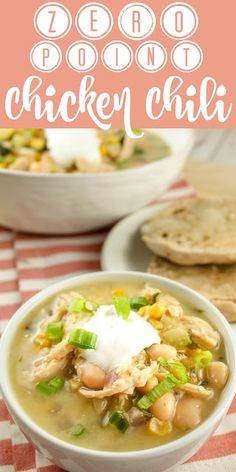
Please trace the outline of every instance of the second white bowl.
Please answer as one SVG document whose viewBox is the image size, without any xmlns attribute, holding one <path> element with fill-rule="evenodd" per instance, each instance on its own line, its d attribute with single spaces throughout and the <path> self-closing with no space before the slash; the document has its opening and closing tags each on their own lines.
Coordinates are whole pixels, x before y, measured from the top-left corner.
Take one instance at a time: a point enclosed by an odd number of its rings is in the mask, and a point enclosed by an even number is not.
<svg viewBox="0 0 236 472">
<path fill-rule="evenodd" d="M 34 174 L 27 172 L 16 172 L 5 170 L 0 170 L 0 201 L 5 203 L 0 206 L 0 224 L 18 231 L 46 234 L 74 234 L 97 229 L 112 224 L 119 219 L 137 210 L 146 205 L 167 189 L 180 173 L 194 141 L 194 135 L 191 129 L 161 129 L 157 132 L 170 146 L 173 154 L 161 160 L 135 169 L 105 173 L 89 174 Z"/>
</svg>

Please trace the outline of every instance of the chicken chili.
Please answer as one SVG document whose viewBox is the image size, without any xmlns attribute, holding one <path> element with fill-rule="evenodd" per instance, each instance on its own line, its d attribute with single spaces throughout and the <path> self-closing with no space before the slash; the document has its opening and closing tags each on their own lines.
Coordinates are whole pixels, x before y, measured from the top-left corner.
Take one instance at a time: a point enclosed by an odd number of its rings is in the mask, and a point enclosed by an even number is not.
<svg viewBox="0 0 236 472">
<path fill-rule="evenodd" d="M 33 173 L 90 173 L 109 172 L 138 167 L 143 165 L 166 157 L 171 154 L 171 150 L 167 143 L 157 134 L 152 132 L 152 130 L 133 130 L 135 134 L 144 133 L 143 137 L 136 139 L 129 138 L 123 129 L 113 129 L 108 131 L 94 130 L 78 130 L 78 150 L 76 147 L 76 156 L 72 159 L 62 165 L 53 154 L 48 143 L 47 132 L 42 129 L 25 128 L 19 129 L 0 129 L 0 169 L 8 169 L 14 171 L 27 171 Z M 97 146 L 98 162 L 89 160 L 91 152 L 90 141 L 94 138 L 93 134 L 96 134 Z M 85 154 L 81 150 L 81 132 L 86 136 L 87 142 L 87 150 Z"/>
<path fill-rule="evenodd" d="M 79 446 L 100 450 L 121 451 L 151 448 L 173 440 L 198 426 L 212 411 L 229 376 L 229 369 L 226 362 L 223 342 L 218 331 L 206 321 L 204 313 L 169 294 L 162 292 L 158 288 L 124 281 L 123 286 L 108 282 L 91 286 L 82 286 L 79 290 L 59 294 L 56 298 L 29 315 L 14 339 L 14 347 L 11 351 L 10 364 L 12 382 L 19 401 L 24 409 L 38 425 L 57 437 Z"/>
</svg>

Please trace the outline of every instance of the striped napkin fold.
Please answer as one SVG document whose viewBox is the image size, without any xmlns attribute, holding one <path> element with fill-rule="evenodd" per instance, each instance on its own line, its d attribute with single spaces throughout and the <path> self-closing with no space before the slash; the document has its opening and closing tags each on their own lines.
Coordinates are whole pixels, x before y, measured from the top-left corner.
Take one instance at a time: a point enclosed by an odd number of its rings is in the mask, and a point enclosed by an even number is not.
<svg viewBox="0 0 236 472">
<path fill-rule="evenodd" d="M 20 305 L 40 290 L 57 281 L 86 272 L 100 270 L 100 256 L 102 245 L 107 234 L 104 230 L 88 234 L 72 236 L 58 237 L 30 235 L 15 233 L 0 227 L 0 336 L 5 328 L 9 319 Z M 33 448 L 28 442 L 10 417 L 4 402 L 0 396 L 0 472 L 19 472 L 23 471 L 36 472 L 59 472 L 63 470 L 52 464 Z M 214 435 L 188 462 L 175 468 L 174 472 L 210 472 L 214 467 L 214 472 L 236 472 L 236 397 L 226 417 Z M 182 180 L 176 183 L 158 202 L 170 201 L 192 195 L 192 189 Z"/>
</svg>

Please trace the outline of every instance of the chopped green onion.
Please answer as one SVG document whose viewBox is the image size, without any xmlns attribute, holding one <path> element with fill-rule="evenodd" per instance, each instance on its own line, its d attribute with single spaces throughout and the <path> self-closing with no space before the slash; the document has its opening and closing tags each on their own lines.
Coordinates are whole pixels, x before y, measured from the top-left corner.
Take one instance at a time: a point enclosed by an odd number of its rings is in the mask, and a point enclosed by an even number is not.
<svg viewBox="0 0 236 472">
<path fill-rule="evenodd" d="M 76 425 L 72 428 L 70 432 L 72 436 L 77 437 L 79 437 L 86 432 L 86 430 L 85 426 L 81 424 L 78 424 Z"/>
<path fill-rule="evenodd" d="M 0 164 L 4 164 L 4 165 L 8 166 L 15 162 L 16 158 L 13 154 L 8 153 L 7 155 L 3 156 L 1 154 L 1 150 L 0 153 Z"/>
<path fill-rule="evenodd" d="M 14 163 L 16 161 L 16 157 L 12 154 L 8 154 L 6 158 L 5 159 L 4 163 L 9 166 L 10 165 Z"/>
<path fill-rule="evenodd" d="M 69 311 L 72 313 L 79 313 L 88 311 L 91 312 L 96 311 L 99 306 L 100 305 L 96 302 L 92 300 L 87 300 L 83 298 L 74 298 L 70 303 L 69 307 Z"/>
<path fill-rule="evenodd" d="M 211 361 L 212 361 L 213 357 L 212 353 L 209 351 L 201 351 L 193 356 L 192 359 L 195 365 L 198 369 L 206 367 Z"/>
<path fill-rule="evenodd" d="M 99 304 L 93 300 L 86 300 L 85 303 L 85 307 L 86 311 L 92 312 L 97 310 L 99 306 Z"/>
<path fill-rule="evenodd" d="M 175 386 L 180 384 L 183 383 L 171 374 L 168 374 L 166 378 L 155 387 L 147 394 L 142 397 L 141 398 L 138 402 L 137 405 L 140 409 L 147 409 L 151 407 L 156 400 L 162 397 L 162 396 L 175 388 Z"/>
<path fill-rule="evenodd" d="M 135 135 L 140 135 L 142 133 L 142 129 L 140 128 L 133 128 L 132 130 Z"/>
<path fill-rule="evenodd" d="M 128 319 L 130 312 L 130 301 L 128 297 L 122 296 L 118 296 L 113 298 L 113 302 L 117 313 L 120 317 L 121 315 L 123 319 L 126 320 Z"/>
<path fill-rule="evenodd" d="M 36 389 L 40 391 L 42 393 L 46 395 L 50 395 L 55 394 L 55 393 L 63 388 L 65 382 L 63 378 L 58 377 L 54 377 L 54 378 L 47 382 L 40 382 L 36 385 Z"/>
<path fill-rule="evenodd" d="M 162 357 L 160 357 L 159 360 L 160 364 L 164 367 L 170 367 L 170 370 L 172 374 L 174 374 L 177 379 L 182 383 L 187 383 L 189 379 L 187 373 L 186 367 L 181 363 L 177 363 L 169 361 Z"/>
<path fill-rule="evenodd" d="M 111 415 L 109 419 L 109 422 L 117 427 L 117 429 L 123 433 L 127 430 L 129 426 L 129 422 L 125 416 L 119 411 L 115 410 Z"/>
<path fill-rule="evenodd" d="M 61 322 L 52 322 L 54 323 L 49 323 L 47 327 L 47 335 L 49 340 L 54 341 L 61 341 L 61 340 L 63 336 L 63 323 Z"/>
<path fill-rule="evenodd" d="M 32 136 L 36 135 L 35 134 L 35 129 L 33 128 L 26 128 L 26 131 Z"/>
<path fill-rule="evenodd" d="M 157 293 L 153 295 L 154 303 L 158 301 L 162 295 L 162 293 L 161 292 L 157 292 Z"/>
<path fill-rule="evenodd" d="M 141 309 L 140 308 L 149 304 L 147 299 L 146 297 L 138 296 L 133 296 L 135 297 L 131 297 L 130 301 L 130 305 L 132 309 L 137 310 Z"/>
<path fill-rule="evenodd" d="M 97 334 L 81 329 L 76 329 L 72 331 L 71 330 L 69 337 L 68 343 L 78 348 L 83 349 L 95 349 L 96 347 L 98 337 Z"/>
<path fill-rule="evenodd" d="M 84 311 L 85 310 L 85 306 L 86 300 L 82 298 L 74 298 L 70 303 L 69 307 L 69 311 L 72 313 L 80 313 Z"/>
<path fill-rule="evenodd" d="M 143 411 L 143 415 L 146 420 L 148 420 L 152 418 L 152 414 L 148 411 Z"/>
<path fill-rule="evenodd" d="M 1 157 L 5 157 L 6 156 L 10 153 L 10 150 L 6 147 L 1 144 L 0 145 L 0 153 Z M 4 162 L 4 160 L 1 160 L 0 162 Z"/>
</svg>

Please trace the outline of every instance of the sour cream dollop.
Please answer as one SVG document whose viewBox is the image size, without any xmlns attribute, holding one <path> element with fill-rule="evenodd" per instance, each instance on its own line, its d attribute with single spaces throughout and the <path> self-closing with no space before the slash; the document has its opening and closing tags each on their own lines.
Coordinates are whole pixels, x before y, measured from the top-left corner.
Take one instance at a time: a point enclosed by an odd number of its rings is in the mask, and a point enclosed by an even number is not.
<svg viewBox="0 0 236 472">
<path fill-rule="evenodd" d="M 97 334 L 98 338 L 97 345 L 95 350 L 87 350 L 83 351 L 83 357 L 90 362 L 95 364 L 107 371 L 120 367 L 130 361 L 133 356 L 137 355 L 144 349 L 155 343 L 160 343 L 160 338 L 157 332 L 152 325 L 139 316 L 132 310 L 127 320 L 123 320 L 122 316 L 118 316 L 114 305 L 101 305 L 89 321 L 84 324 L 83 329 Z"/>
<path fill-rule="evenodd" d="M 60 165 L 64 167 L 68 167 L 72 165 L 76 159 L 80 157 L 84 160 L 98 164 L 101 162 L 100 147 L 100 142 L 95 129 L 59 129 L 46 129 L 45 133 L 47 140 L 47 146 L 54 160 Z"/>
</svg>

